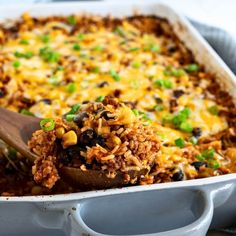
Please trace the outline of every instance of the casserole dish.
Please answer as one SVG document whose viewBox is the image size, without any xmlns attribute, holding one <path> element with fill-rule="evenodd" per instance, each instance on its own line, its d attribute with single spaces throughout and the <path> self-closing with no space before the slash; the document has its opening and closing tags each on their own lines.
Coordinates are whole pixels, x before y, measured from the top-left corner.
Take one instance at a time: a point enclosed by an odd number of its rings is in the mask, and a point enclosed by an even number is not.
<svg viewBox="0 0 236 236">
<path fill-rule="evenodd" d="M 204 179 L 154 185 L 134 187 L 101 191 L 96 191 L 50 196 L 1 198 L 1 213 L 4 218 L 1 222 L 2 234 L 14 234 L 14 232 L 28 234 L 37 228 L 44 229 L 63 229 L 67 235 L 170 235 L 204 235 L 209 227 L 213 214 L 213 209 L 217 207 L 216 213 L 221 214 L 230 208 L 229 204 L 234 194 L 234 174 Z M 2 11 L 2 19 L 19 17 L 25 10 L 34 16 L 59 15 L 68 15 L 74 13 L 88 12 L 101 15 L 111 14 L 118 17 L 131 15 L 135 9 L 144 15 L 156 15 L 167 19 L 171 24 L 176 34 L 193 53 L 197 61 L 205 65 L 206 70 L 214 73 L 219 78 L 224 78 L 221 83 L 235 99 L 233 92 L 235 85 L 234 76 L 222 61 L 191 26 L 186 21 L 167 6 L 153 3 L 123 4 L 112 2 L 88 2 L 90 3 L 62 4 L 6 7 Z M 214 226 L 224 225 L 227 221 L 227 216 L 220 222 L 214 221 Z M 10 232 L 12 223 L 15 231 Z M 34 211 L 34 217 L 29 216 Z M 27 222 L 27 227 L 21 227 Z M 231 204 L 231 209 L 235 206 Z"/>
</svg>

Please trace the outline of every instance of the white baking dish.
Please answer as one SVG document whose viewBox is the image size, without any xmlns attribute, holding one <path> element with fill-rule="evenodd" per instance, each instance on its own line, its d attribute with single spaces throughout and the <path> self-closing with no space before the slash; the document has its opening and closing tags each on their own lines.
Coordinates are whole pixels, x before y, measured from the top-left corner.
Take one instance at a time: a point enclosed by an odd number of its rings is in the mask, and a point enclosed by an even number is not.
<svg viewBox="0 0 236 236">
<path fill-rule="evenodd" d="M 233 199 L 235 195 L 236 173 L 222 176 L 196 180 L 151 185 L 147 186 L 138 186 L 118 189 L 114 189 L 48 196 L 10 197 L 0 197 L 0 235 L 72 235 L 134 235 L 183 236 L 187 235 L 196 236 L 204 235 L 208 229 L 215 211 L 211 227 L 220 227 L 228 223 L 236 208 L 236 203 Z M 177 35 L 192 52 L 199 63 L 204 65 L 207 70 L 216 74 L 223 87 L 228 90 L 235 99 L 236 82 L 233 74 L 204 40 L 189 23 L 172 9 L 162 4 L 157 4 L 153 1 L 139 1 L 138 4 L 100 1 L 102 2 L 89 2 L 50 4 L 39 4 L 23 6 L 0 6 L 0 20 L 18 18 L 25 10 L 34 16 L 65 15 L 76 13 L 90 13 L 102 15 L 110 14 L 117 17 L 132 15 L 135 10 L 143 14 L 154 15 L 168 19 Z M 219 216 L 226 212 L 224 218 L 219 220 Z"/>
</svg>

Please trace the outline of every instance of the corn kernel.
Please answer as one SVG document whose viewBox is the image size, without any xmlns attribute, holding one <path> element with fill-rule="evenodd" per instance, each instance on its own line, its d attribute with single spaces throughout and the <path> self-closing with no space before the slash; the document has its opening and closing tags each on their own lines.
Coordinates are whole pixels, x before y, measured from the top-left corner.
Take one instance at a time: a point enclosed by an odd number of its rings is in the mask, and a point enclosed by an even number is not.
<svg viewBox="0 0 236 236">
<path fill-rule="evenodd" d="M 119 137 L 115 136 L 114 137 L 113 135 L 112 140 L 116 145 L 120 145 L 121 143 L 121 141 Z"/>
<path fill-rule="evenodd" d="M 65 148 L 69 146 L 76 145 L 77 143 L 77 136 L 75 132 L 76 131 L 70 130 L 69 132 L 65 133 L 62 137 L 62 142 L 63 148 Z"/>
<path fill-rule="evenodd" d="M 65 129 L 62 127 L 60 127 L 56 129 L 56 134 L 57 138 L 60 138 L 60 140 L 65 133 Z"/>
</svg>

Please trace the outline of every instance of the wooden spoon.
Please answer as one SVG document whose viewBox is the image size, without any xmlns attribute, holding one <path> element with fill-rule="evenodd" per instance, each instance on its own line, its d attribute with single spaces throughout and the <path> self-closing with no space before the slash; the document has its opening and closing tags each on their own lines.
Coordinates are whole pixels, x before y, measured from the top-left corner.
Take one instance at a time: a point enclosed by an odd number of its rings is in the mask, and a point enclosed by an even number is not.
<svg viewBox="0 0 236 236">
<path fill-rule="evenodd" d="M 41 119 L 31 116 L 24 115 L 14 112 L 8 110 L 0 107 L 0 138 L 4 141 L 9 145 L 14 148 L 33 163 L 37 156 L 37 155 L 31 152 L 27 145 L 28 140 L 32 137 L 32 133 L 40 128 L 39 123 Z M 122 172 L 118 172 L 115 178 L 108 178 L 105 172 L 97 170 L 93 170 L 83 171 L 79 168 L 67 167 L 63 167 L 59 170 L 62 178 L 77 186 L 78 188 L 89 189 L 93 188 L 98 189 L 108 188 L 113 187 L 120 187 L 125 185 L 124 177 Z M 147 169 L 143 169 L 140 171 L 130 171 L 129 174 L 131 178 L 138 177 L 147 173 Z"/>
</svg>

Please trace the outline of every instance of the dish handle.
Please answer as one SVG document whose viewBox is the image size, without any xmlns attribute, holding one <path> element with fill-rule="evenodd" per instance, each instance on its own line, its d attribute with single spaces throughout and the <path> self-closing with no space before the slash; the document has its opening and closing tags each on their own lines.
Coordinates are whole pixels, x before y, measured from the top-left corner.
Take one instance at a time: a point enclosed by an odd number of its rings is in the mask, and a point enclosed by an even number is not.
<svg viewBox="0 0 236 236">
<path fill-rule="evenodd" d="M 141 235 L 146 236 L 204 236 L 209 228 L 212 219 L 214 208 L 219 206 L 225 203 L 232 192 L 234 188 L 232 184 L 220 184 L 212 186 L 188 187 L 137 192 L 130 193 L 116 194 L 75 201 L 66 206 L 64 204 L 60 205 L 54 205 L 54 210 L 60 210 L 62 213 L 63 222 L 56 226 L 44 220 L 44 224 L 41 220 L 40 225 L 47 228 L 61 228 L 69 236 L 87 235 L 94 236 L 128 235 L 137 236 Z"/>
<path fill-rule="evenodd" d="M 116 195 L 86 200 L 76 205 L 76 210 L 69 210 L 68 219 L 67 235 L 71 236 L 80 235 L 108 236 L 115 235 L 131 235 L 136 236 L 140 235 L 151 236 L 196 236 L 205 235 L 208 229 L 212 219 L 214 208 L 214 191 L 206 190 L 180 190 L 176 189 L 167 191 L 159 190 L 152 192 L 144 192 L 133 194 L 127 194 L 126 196 Z"/>
</svg>

